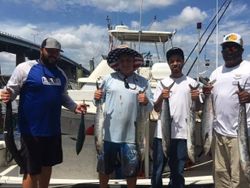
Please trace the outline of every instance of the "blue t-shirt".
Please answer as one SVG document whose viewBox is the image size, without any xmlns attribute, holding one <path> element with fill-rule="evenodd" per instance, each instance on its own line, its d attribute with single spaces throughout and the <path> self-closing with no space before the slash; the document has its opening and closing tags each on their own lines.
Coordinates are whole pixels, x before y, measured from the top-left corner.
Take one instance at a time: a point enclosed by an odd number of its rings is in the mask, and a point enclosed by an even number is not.
<svg viewBox="0 0 250 188">
<path fill-rule="evenodd" d="M 18 124 L 21 134 L 37 136 L 52 136 L 61 134 L 60 123 L 61 110 L 61 106 L 63 105 L 72 110 L 75 108 L 76 104 L 71 100 L 67 94 L 67 79 L 64 72 L 60 68 L 56 66 L 52 68 L 48 68 L 43 64 L 38 61 L 28 61 L 18 65 L 14 71 L 6 87 L 12 90 L 13 97 L 20 94 L 19 104 L 18 109 Z"/>
<path fill-rule="evenodd" d="M 118 143 L 135 143 L 135 124 L 137 115 L 137 111 L 139 107 L 139 104 L 137 99 L 139 91 L 143 91 L 146 87 L 146 94 L 149 101 L 146 107 L 149 113 L 153 108 L 153 95 L 151 91 L 151 88 L 147 80 L 143 77 L 135 73 L 128 77 L 127 80 L 128 88 L 125 87 L 124 81 L 124 75 L 118 72 L 116 72 L 109 75 L 105 76 L 102 86 L 104 93 L 103 99 L 105 104 L 104 117 L 105 115 L 104 126 L 104 140 L 106 141 Z"/>
</svg>

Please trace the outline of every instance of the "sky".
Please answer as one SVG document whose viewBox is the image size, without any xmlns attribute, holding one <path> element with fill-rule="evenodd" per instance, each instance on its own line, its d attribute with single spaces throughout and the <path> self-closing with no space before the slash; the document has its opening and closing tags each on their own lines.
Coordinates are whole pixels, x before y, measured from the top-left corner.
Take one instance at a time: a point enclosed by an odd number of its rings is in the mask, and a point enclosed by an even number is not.
<svg viewBox="0 0 250 188">
<path fill-rule="evenodd" d="M 0 0 L 0 31 L 8 33 L 39 44 L 47 37 L 53 37 L 60 41 L 65 55 L 80 64 L 87 69 L 89 69 L 89 60 L 94 58 L 95 66 L 101 61 L 101 55 L 107 55 L 109 48 L 108 42 L 107 15 L 110 19 L 110 22 L 113 28 L 117 25 L 123 24 L 132 29 L 163 31 L 176 31 L 171 44 L 167 44 L 168 49 L 171 45 L 181 47 L 184 51 L 186 59 L 188 57 L 194 46 L 211 21 L 216 12 L 217 3 L 219 8 L 226 0 L 124 0 Z M 221 59 L 220 46 L 215 44 L 220 44 L 224 35 L 231 32 L 239 33 L 243 38 L 245 50 L 243 56 L 244 59 L 250 60 L 250 2 L 243 0 L 232 0 L 231 4 L 219 22 L 218 35 L 214 31 L 198 57 L 196 48 L 183 70 L 187 72 L 195 58 L 199 57 L 197 62 L 192 70 L 193 74 L 207 75 L 217 66 L 223 64 L 223 60 Z M 2 74 L 11 74 L 15 65 L 15 55 L 4 52 L 0 52 L 0 62 Z M 211 28 L 200 41 L 199 49 L 204 44 L 206 37 L 211 31 Z M 199 30 L 195 29 L 197 22 L 201 22 L 203 27 Z M 151 47 L 142 49 L 146 51 L 151 51 Z M 216 64 L 216 54 L 218 54 L 218 60 Z M 204 65 L 209 62 L 209 66 Z"/>
</svg>

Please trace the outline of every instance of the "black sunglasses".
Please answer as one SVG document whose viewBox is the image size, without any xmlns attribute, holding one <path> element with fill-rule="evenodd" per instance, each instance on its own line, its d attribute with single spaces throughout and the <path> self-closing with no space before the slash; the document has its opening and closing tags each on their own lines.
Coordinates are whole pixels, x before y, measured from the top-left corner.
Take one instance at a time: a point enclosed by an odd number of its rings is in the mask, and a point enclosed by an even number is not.
<svg viewBox="0 0 250 188">
<path fill-rule="evenodd" d="M 137 87 L 137 86 L 136 84 L 134 79 L 134 87 L 130 87 L 130 86 L 126 77 L 125 76 L 123 82 L 124 80 L 124 87 L 127 89 L 135 90 Z"/>
</svg>

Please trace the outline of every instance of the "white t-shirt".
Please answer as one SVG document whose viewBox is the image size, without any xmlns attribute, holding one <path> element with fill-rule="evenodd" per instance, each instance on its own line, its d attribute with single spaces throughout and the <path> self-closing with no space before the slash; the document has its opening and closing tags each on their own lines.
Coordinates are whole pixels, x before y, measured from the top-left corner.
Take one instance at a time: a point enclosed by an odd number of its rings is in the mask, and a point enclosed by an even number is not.
<svg viewBox="0 0 250 188">
<path fill-rule="evenodd" d="M 225 67 L 224 65 L 219 67 L 211 73 L 210 80 L 216 80 L 213 86 L 212 92 L 213 96 L 213 101 L 215 116 L 214 126 L 214 130 L 218 133 L 225 136 L 237 137 L 238 122 L 239 108 L 239 101 L 237 92 L 238 90 L 238 81 L 242 88 L 247 81 L 245 89 L 250 93 L 250 62 L 246 61 L 242 61 L 238 66 L 230 68 Z M 250 125 L 250 111 L 249 104 L 246 104 L 248 120 L 248 125 Z"/>
<path fill-rule="evenodd" d="M 189 114 L 189 112 L 191 104 L 191 96 L 189 84 L 190 84 L 194 87 L 198 85 L 197 84 L 195 80 L 187 76 L 183 75 L 182 77 L 175 79 L 168 77 L 162 80 L 163 85 L 167 87 L 173 83 L 174 80 L 176 82 L 175 83 L 171 89 L 170 92 L 169 105 L 170 103 L 170 113 L 173 119 L 172 121 L 171 128 L 171 138 L 183 139 L 187 139 L 187 122 Z M 158 82 L 154 95 L 154 102 L 156 102 L 158 98 L 161 94 L 163 89 L 161 84 L 162 83 Z M 158 138 L 162 138 L 161 123 L 160 117 L 157 122 L 157 125 L 155 133 L 155 137 Z"/>
</svg>

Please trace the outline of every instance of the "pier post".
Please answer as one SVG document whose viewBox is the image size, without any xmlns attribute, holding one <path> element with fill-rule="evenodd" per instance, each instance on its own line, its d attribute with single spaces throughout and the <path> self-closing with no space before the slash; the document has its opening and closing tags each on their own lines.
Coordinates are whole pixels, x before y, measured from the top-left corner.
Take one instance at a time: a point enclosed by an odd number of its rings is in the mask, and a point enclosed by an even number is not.
<svg viewBox="0 0 250 188">
<path fill-rule="evenodd" d="M 22 53 L 18 52 L 20 53 L 16 53 L 16 66 L 21 63 L 25 61 L 25 55 L 26 54 Z"/>
</svg>

